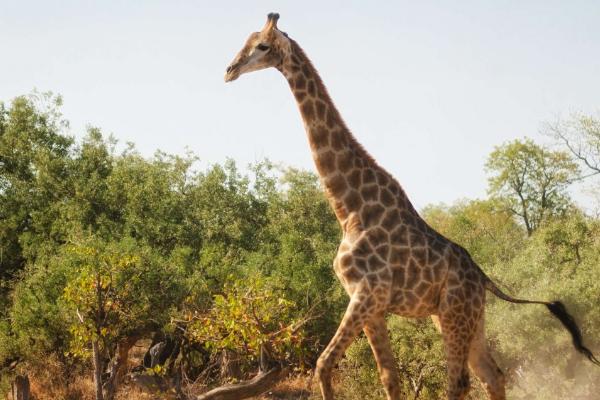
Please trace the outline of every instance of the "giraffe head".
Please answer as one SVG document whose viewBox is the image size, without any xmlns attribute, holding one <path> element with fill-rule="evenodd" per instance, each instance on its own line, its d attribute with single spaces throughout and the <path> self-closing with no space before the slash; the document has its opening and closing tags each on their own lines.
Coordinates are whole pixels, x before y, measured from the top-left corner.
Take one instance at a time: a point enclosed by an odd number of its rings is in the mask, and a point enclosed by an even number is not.
<svg viewBox="0 0 600 400">
<path fill-rule="evenodd" d="M 289 53 L 290 43 L 286 34 L 280 31 L 277 27 L 277 22 L 279 18 L 279 14 L 275 13 L 270 13 L 267 18 L 267 22 L 261 31 L 252 33 L 242 48 L 231 63 L 227 68 L 224 81 L 229 82 L 235 80 L 242 74 L 272 67 L 276 67 L 282 64 L 285 54 Z"/>
</svg>

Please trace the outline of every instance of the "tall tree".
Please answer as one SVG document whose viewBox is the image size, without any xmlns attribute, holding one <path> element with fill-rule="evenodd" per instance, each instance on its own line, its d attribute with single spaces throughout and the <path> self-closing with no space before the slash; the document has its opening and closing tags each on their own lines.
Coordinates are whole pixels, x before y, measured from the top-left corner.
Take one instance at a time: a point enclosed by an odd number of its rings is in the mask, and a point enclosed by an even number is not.
<svg viewBox="0 0 600 400">
<path fill-rule="evenodd" d="M 486 268 L 499 263 L 502 264 L 508 262 L 519 250 L 525 234 L 523 227 L 517 222 L 512 214 L 503 206 L 503 202 L 495 200 L 462 200 L 450 206 L 442 205 L 431 205 L 424 208 L 422 214 L 427 222 L 438 231 L 467 249 L 477 262 Z"/>
<path fill-rule="evenodd" d="M 66 188 L 67 162 L 73 139 L 63 134 L 67 125 L 59 111 L 62 102 L 61 98 L 50 93 L 34 94 L 15 98 L 8 107 L 0 102 L 0 292 L 3 292 L 1 280 L 10 280 L 16 272 L 24 267 L 26 258 L 33 258 L 37 255 L 40 244 L 49 247 L 56 238 L 51 231 L 51 226 L 58 216 L 58 210 L 52 206 L 63 198 Z M 0 298 L 0 309 L 4 307 Z M 32 239 L 37 235 L 40 240 Z"/>
<path fill-rule="evenodd" d="M 593 175 L 600 174 L 600 112 L 598 115 L 575 113 L 565 120 L 557 120 L 556 122 L 546 124 L 545 128 L 545 132 L 554 137 L 564 144 L 574 157 L 578 160 L 591 172 L 585 177 Z"/>
<path fill-rule="evenodd" d="M 551 151 L 544 147 L 536 144 L 529 138 L 523 140 L 515 140 L 497 147 L 490 155 L 486 164 L 486 169 L 491 175 L 488 181 L 490 194 L 503 200 L 513 214 L 520 218 L 525 226 L 529 236 L 549 216 L 559 214 L 564 211 L 571 201 L 566 190 L 569 184 L 579 176 L 579 169 L 568 153 L 561 151 Z"/>
</svg>

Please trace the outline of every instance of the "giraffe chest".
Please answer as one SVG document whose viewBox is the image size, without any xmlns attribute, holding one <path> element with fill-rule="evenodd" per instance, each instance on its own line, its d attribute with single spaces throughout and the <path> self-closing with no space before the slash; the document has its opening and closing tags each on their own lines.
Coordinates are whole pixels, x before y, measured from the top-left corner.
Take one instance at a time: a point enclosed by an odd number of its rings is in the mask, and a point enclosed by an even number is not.
<svg viewBox="0 0 600 400">
<path fill-rule="evenodd" d="M 373 240 L 372 231 L 363 231 L 353 224 L 352 215 L 351 215 L 341 244 L 334 262 L 334 271 L 348 294 L 351 296 L 358 290 L 373 296 L 377 300 L 377 304 L 381 306 L 387 305 L 391 293 L 392 281 L 392 272 L 389 260 L 389 251 L 390 247 L 389 240 Z"/>
</svg>

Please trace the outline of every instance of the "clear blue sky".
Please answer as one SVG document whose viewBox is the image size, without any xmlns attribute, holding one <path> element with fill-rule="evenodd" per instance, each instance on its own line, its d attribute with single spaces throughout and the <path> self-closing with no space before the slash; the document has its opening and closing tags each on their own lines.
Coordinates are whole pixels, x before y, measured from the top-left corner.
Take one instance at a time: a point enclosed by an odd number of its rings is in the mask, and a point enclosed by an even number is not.
<svg viewBox="0 0 600 400">
<path fill-rule="evenodd" d="M 180 154 L 188 147 L 206 163 L 219 162 L 230 156 L 243 165 L 266 157 L 296 167 L 314 170 L 299 114 L 285 80 L 274 70 L 257 72 L 226 85 L 223 81 L 223 72 L 250 32 L 261 29 L 268 11 L 281 12 L 280 28 L 296 39 L 316 65 L 346 121 L 363 144 L 401 182 L 417 206 L 486 195 L 485 159 L 496 144 L 526 135 L 540 141 L 549 141 L 538 133 L 542 123 L 574 111 L 592 112 L 600 108 L 600 1 L 398 1 L 375 5 L 359 1 L 243 1 L 213 2 L 191 1 L 0 1 L 0 99 L 5 101 L 35 89 L 63 94 L 65 115 L 75 136 L 81 136 L 89 123 L 124 141 L 133 141 L 143 154 L 150 155 L 157 149 Z"/>
</svg>

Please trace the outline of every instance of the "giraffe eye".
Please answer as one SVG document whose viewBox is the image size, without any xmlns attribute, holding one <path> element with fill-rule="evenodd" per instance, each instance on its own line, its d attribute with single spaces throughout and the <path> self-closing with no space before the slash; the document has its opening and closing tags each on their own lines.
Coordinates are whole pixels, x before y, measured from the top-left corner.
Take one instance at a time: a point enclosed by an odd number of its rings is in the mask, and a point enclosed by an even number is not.
<svg viewBox="0 0 600 400">
<path fill-rule="evenodd" d="M 265 44 L 261 44 L 263 43 L 256 45 L 256 48 L 262 51 L 266 51 L 269 50 L 269 46 Z"/>
</svg>

